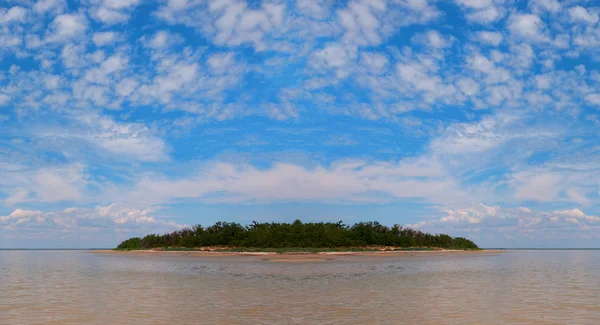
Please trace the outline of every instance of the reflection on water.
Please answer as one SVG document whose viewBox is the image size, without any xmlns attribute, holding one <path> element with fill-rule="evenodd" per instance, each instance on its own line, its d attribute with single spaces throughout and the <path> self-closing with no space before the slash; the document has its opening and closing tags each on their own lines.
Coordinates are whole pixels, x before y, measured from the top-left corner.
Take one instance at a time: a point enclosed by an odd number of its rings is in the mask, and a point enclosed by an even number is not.
<svg viewBox="0 0 600 325">
<path fill-rule="evenodd" d="M 429 256 L 410 258 L 388 257 L 383 258 L 343 257 L 320 263 L 268 263 L 256 257 L 202 257 L 191 258 L 105 255 L 74 251 L 0 251 L 0 324 L 322 324 L 600 324 L 600 251 L 520 251 L 489 255 Z"/>
</svg>

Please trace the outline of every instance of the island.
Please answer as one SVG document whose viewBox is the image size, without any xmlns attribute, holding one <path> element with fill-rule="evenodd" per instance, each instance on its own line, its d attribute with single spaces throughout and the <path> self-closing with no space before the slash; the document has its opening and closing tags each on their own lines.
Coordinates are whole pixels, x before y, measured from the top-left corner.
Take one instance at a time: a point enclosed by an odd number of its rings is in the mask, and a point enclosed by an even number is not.
<svg viewBox="0 0 600 325">
<path fill-rule="evenodd" d="M 280 254 L 294 254 L 332 252 L 404 251 L 436 251 L 479 250 L 478 246 L 470 240 L 462 237 L 453 237 L 446 234 L 431 234 L 399 225 L 388 227 L 375 221 L 367 222 L 359 222 L 349 226 L 341 222 L 304 222 L 297 220 L 292 223 L 259 223 L 255 221 L 246 226 L 233 222 L 218 222 L 208 228 L 198 225 L 161 235 L 155 234 L 131 238 L 121 242 L 115 250 L 120 251 L 142 250 L 167 251 L 243 252 L 248 252 Z"/>
</svg>

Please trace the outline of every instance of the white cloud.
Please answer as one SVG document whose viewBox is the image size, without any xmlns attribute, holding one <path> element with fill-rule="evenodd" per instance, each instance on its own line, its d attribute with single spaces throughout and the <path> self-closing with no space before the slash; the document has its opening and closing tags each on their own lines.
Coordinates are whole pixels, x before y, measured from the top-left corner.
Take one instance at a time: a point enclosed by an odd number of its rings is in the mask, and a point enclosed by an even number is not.
<svg viewBox="0 0 600 325">
<path fill-rule="evenodd" d="M 509 71 L 505 68 L 496 66 L 492 57 L 492 60 L 480 54 L 475 54 L 466 58 L 467 63 L 472 70 L 485 74 L 488 77 L 484 80 L 487 84 L 491 84 L 504 83 L 510 80 L 511 76 Z"/>
<path fill-rule="evenodd" d="M 510 118 L 494 117 L 489 117 L 483 119 L 477 123 L 454 124 L 447 129 L 444 134 L 431 142 L 432 149 L 437 153 L 442 153 L 456 155 L 463 155 L 473 153 L 481 153 L 496 147 L 504 143 L 508 140 L 508 135 L 500 131 L 512 122 Z M 473 91 L 469 88 L 475 86 L 468 81 L 465 81 L 466 89 Z"/>
<path fill-rule="evenodd" d="M 41 211 L 29 210 L 16 209 L 7 216 L 0 216 L 0 222 L 4 223 L 5 224 L 10 222 L 14 222 L 16 224 L 23 223 L 23 221 L 31 219 L 31 218 L 40 216 L 42 213 Z"/>
<path fill-rule="evenodd" d="M 536 84 L 538 88 L 543 89 L 549 89 L 552 87 L 553 79 L 551 76 L 545 75 L 537 75 L 535 78 Z"/>
<path fill-rule="evenodd" d="M 554 13 L 556 13 L 560 11 L 562 6 L 561 5 L 559 1 L 555 0 L 532 0 L 530 3 L 531 8 L 532 6 L 533 11 L 546 11 Z"/>
<path fill-rule="evenodd" d="M 369 73 L 374 74 L 379 74 L 385 71 L 389 63 L 388 58 L 384 55 L 379 53 L 371 52 L 362 52 L 360 58 L 361 62 L 367 69 Z"/>
<path fill-rule="evenodd" d="M 84 15 L 76 14 L 64 14 L 56 17 L 51 25 L 53 30 L 52 34 L 48 40 L 52 42 L 53 41 L 62 41 L 74 38 L 84 33 L 87 28 L 87 20 Z"/>
<path fill-rule="evenodd" d="M 418 91 L 427 93 L 428 95 L 436 97 L 445 95 L 443 81 L 439 76 L 435 74 L 435 71 L 431 71 L 428 66 L 414 62 L 409 62 L 405 63 L 398 63 L 396 66 L 396 70 L 397 74 L 404 84 L 404 85 L 408 85 Z"/>
<path fill-rule="evenodd" d="M 10 196 L 3 203 L 9 207 L 24 202 L 51 202 L 76 201 L 81 199 L 87 185 L 86 176 L 82 165 L 74 164 L 69 166 L 59 167 L 47 167 L 35 170 L 0 171 L 3 179 L 0 183 L 0 189 Z"/>
<path fill-rule="evenodd" d="M 327 17 L 331 14 L 331 8 L 333 4 L 334 0 L 322 0 L 318 1 L 312 0 L 296 0 L 296 7 L 298 11 L 302 13 L 310 16 L 317 19 L 323 19 Z"/>
<path fill-rule="evenodd" d="M 561 175 L 552 173 L 540 174 L 531 174 L 527 172 L 522 172 L 512 175 L 511 185 L 515 191 L 515 197 L 520 200 L 528 200 L 544 202 L 549 202 L 557 199 L 560 189 L 558 186 L 561 179 Z"/>
<path fill-rule="evenodd" d="M 92 209 L 71 207 L 63 210 L 47 211 L 16 209 L 7 216 L 0 216 L 0 230 L 18 234 L 20 238 L 41 238 L 55 240 L 66 237 L 77 239 L 83 236 L 89 240 L 101 241 L 106 236 L 112 237 L 121 232 L 120 240 L 127 238 L 129 233 L 133 233 L 139 236 L 152 232 L 162 233 L 183 228 L 188 226 L 153 216 L 158 213 L 158 209 L 130 207 L 114 204 L 105 206 L 98 206 Z"/>
<path fill-rule="evenodd" d="M 10 193 L 10 196 L 4 201 L 4 205 L 9 206 L 13 206 L 18 203 L 22 202 L 26 202 L 28 199 L 30 194 L 29 191 L 23 188 L 16 188 L 13 193 Z"/>
<path fill-rule="evenodd" d="M 144 39 L 144 44 L 148 47 L 154 49 L 163 49 L 184 42 L 183 38 L 177 34 L 174 34 L 164 30 L 156 32 L 150 39 Z"/>
<path fill-rule="evenodd" d="M 581 189 L 575 188 L 569 188 L 566 192 L 567 199 L 571 202 L 574 202 L 585 206 L 590 204 L 591 200 L 587 197 L 585 193 L 582 193 Z"/>
<path fill-rule="evenodd" d="M 377 45 L 383 40 L 379 30 L 381 24 L 378 15 L 382 14 L 386 9 L 386 1 L 376 0 L 374 1 L 353 1 L 349 2 L 347 8 L 341 9 L 337 12 L 340 24 L 345 29 L 344 42 L 361 46 L 372 45 Z"/>
<path fill-rule="evenodd" d="M 591 105 L 600 106 L 600 94 L 598 93 L 593 93 L 585 96 L 585 101 Z"/>
<path fill-rule="evenodd" d="M 109 161 L 127 161 L 156 162 L 169 160 L 167 144 L 146 126 L 140 123 L 117 122 L 112 118 L 93 112 L 83 111 L 70 114 L 63 119 L 60 127 L 47 126 L 29 130 L 31 136 L 41 142 L 48 139 L 54 139 L 48 144 L 56 144 L 66 154 L 80 157 L 83 156 L 92 161 L 101 157 Z"/>
<path fill-rule="evenodd" d="M 10 102 L 11 97 L 5 94 L 0 93 L 0 106 L 3 106 Z"/>
<path fill-rule="evenodd" d="M 483 9 L 493 5 L 494 4 L 493 0 L 456 0 L 457 3 L 466 7 L 476 9 Z"/>
<path fill-rule="evenodd" d="M 224 1 L 210 2 L 208 8 L 212 14 L 218 17 L 214 23 L 214 29 L 212 30 L 214 42 L 219 45 L 228 45 L 233 46 L 251 43 L 257 51 L 266 50 L 266 45 L 264 39 L 270 33 L 275 32 L 278 27 L 282 26 L 285 14 L 285 4 L 279 3 L 263 3 L 261 9 L 249 9 L 245 2 Z"/>
<path fill-rule="evenodd" d="M 129 223 L 133 224 L 156 223 L 157 221 L 156 219 L 148 215 L 152 211 L 146 209 L 142 210 L 115 204 L 112 204 L 108 206 L 100 206 L 96 207 L 95 212 L 99 217 L 113 219 L 116 224 L 120 225 Z"/>
<path fill-rule="evenodd" d="M 15 35 L 0 35 L 0 47 L 1 47 L 5 50 L 9 48 L 17 48 L 22 44 L 22 40 L 19 36 Z"/>
<path fill-rule="evenodd" d="M 436 201 L 443 197 L 452 196 L 458 198 L 463 194 L 451 179 L 446 178 L 443 169 L 437 163 L 424 160 L 405 160 L 395 164 L 383 162 L 370 163 L 363 161 L 339 161 L 326 168 L 321 166 L 309 168 L 289 163 L 278 163 L 267 169 L 258 169 L 249 165 L 222 163 L 207 166 L 199 174 L 183 179 L 166 179 L 149 176 L 141 179 L 130 193 L 130 200 L 157 203 L 181 199 L 196 199 L 207 202 L 228 202 L 232 203 L 253 202 L 311 201 L 322 202 L 379 202 L 392 199 L 415 198 L 431 201 Z"/>
<path fill-rule="evenodd" d="M 115 90 L 120 96 L 125 97 L 130 95 L 138 88 L 139 84 L 139 82 L 133 79 L 127 78 L 120 81 L 120 82 L 115 85 Z"/>
<path fill-rule="evenodd" d="M 411 0 L 396 0 L 392 3 L 399 5 L 402 9 L 408 12 L 402 12 L 403 18 L 402 20 L 403 22 L 402 26 L 413 24 L 422 24 L 433 20 L 440 17 L 443 13 L 435 7 L 431 1 Z"/>
<path fill-rule="evenodd" d="M 115 9 L 120 9 L 132 7 L 137 5 L 142 1 L 140 0 L 104 0 L 102 3 L 104 7 Z"/>
<path fill-rule="evenodd" d="M 508 28 L 513 34 L 531 41 L 538 42 L 548 41 L 548 37 L 544 33 L 545 25 L 541 19 L 541 18 L 536 15 L 532 14 L 512 14 L 509 18 L 509 24 Z"/>
<path fill-rule="evenodd" d="M 451 36 L 445 36 L 434 30 L 431 30 L 421 34 L 417 34 L 413 39 L 414 42 L 436 49 L 440 49 L 450 47 L 454 41 L 454 38 Z"/>
<path fill-rule="evenodd" d="M 125 22 L 129 19 L 128 15 L 115 10 L 111 10 L 105 7 L 99 7 L 94 13 L 95 19 L 100 21 L 106 24 L 113 24 Z"/>
<path fill-rule="evenodd" d="M 289 102 L 287 103 L 281 103 L 280 105 L 272 104 L 268 104 L 266 107 L 266 113 L 271 119 L 282 121 L 298 117 L 298 112 L 295 106 Z"/>
<path fill-rule="evenodd" d="M 318 71 L 327 71 L 334 70 L 337 78 L 345 78 L 350 74 L 351 70 L 350 66 L 356 59 L 356 52 L 353 52 L 340 44 L 332 43 L 325 46 L 323 49 L 315 51 L 310 58 L 310 65 Z"/>
<path fill-rule="evenodd" d="M 496 7 L 492 6 L 481 10 L 474 11 L 467 15 L 467 19 L 471 21 L 478 22 L 483 24 L 495 22 L 503 17 L 503 13 Z"/>
<path fill-rule="evenodd" d="M 225 53 L 219 53 L 213 54 L 207 59 L 206 63 L 210 68 L 212 72 L 218 74 L 222 74 L 226 73 L 228 69 L 229 69 L 235 65 L 235 53 L 231 52 Z"/>
<path fill-rule="evenodd" d="M 498 20 L 504 16 L 504 12 L 501 8 L 497 6 L 493 0 L 456 0 L 454 1 L 466 11 L 466 19 L 469 21 L 484 24 L 488 24 L 494 22 Z"/>
<path fill-rule="evenodd" d="M 557 210 L 548 212 L 534 210 L 527 208 L 503 208 L 480 203 L 450 208 L 444 207 L 440 209 L 444 216 L 424 221 L 408 226 L 432 232 L 447 232 L 452 229 L 454 233 L 458 232 L 462 234 L 472 234 L 485 231 L 485 237 L 500 236 L 501 243 L 512 238 L 507 236 L 515 236 L 521 238 L 544 240 L 550 238 L 574 239 L 579 238 L 583 234 L 595 234 L 600 227 L 600 217 L 589 215 L 578 209 L 564 210 Z"/>
<path fill-rule="evenodd" d="M 166 46 L 169 39 L 169 33 L 165 31 L 160 31 L 156 33 L 148 44 L 150 48 L 162 48 Z"/>
<path fill-rule="evenodd" d="M 66 6 L 66 4 L 64 0 L 38 0 L 33 7 L 33 8 L 36 13 L 43 14 L 48 12 L 61 13 L 64 9 Z"/>
<path fill-rule="evenodd" d="M 588 24 L 593 24 L 597 23 L 599 19 L 598 14 L 597 12 L 591 12 L 587 10 L 587 9 L 580 6 L 576 6 L 568 9 L 568 13 L 571 19 L 575 21 L 582 22 L 584 22 Z"/>
<path fill-rule="evenodd" d="M 37 195 L 38 199 L 43 202 L 75 201 L 80 199 L 82 196 L 82 188 L 85 184 L 85 180 L 83 174 L 83 168 L 80 166 L 72 166 L 65 169 L 40 169 L 33 177 L 35 187 L 33 190 Z"/>
<path fill-rule="evenodd" d="M 503 37 L 502 33 L 498 32 L 482 31 L 478 31 L 480 32 L 477 32 L 476 36 L 479 41 L 489 45 L 495 46 L 499 46 L 502 41 L 503 41 Z"/>
<path fill-rule="evenodd" d="M 98 32 L 94 33 L 92 39 L 95 45 L 97 46 L 101 46 L 110 45 L 117 41 L 121 38 L 121 34 L 117 32 L 111 31 L 107 31 L 109 32 Z"/>
<path fill-rule="evenodd" d="M 164 103 L 171 101 L 171 96 L 181 90 L 186 86 L 193 87 L 193 83 L 197 78 L 200 66 L 196 63 L 176 62 L 168 62 L 168 66 L 165 67 L 165 72 L 162 74 L 155 77 L 150 85 L 142 85 L 140 88 L 140 93 L 149 97 L 159 98 Z"/>
<path fill-rule="evenodd" d="M 103 57 L 99 59 L 100 63 L 97 67 L 91 68 L 86 71 L 83 77 L 85 81 L 92 83 L 103 84 L 107 84 L 111 82 L 111 76 L 116 73 L 126 69 L 129 61 L 128 57 L 121 56 L 120 54 L 116 54 L 109 57 L 105 59 Z M 78 93 L 76 89 L 73 90 L 76 94 Z"/>
<path fill-rule="evenodd" d="M 160 138 L 153 136 L 148 128 L 142 124 L 130 123 L 118 123 L 107 117 L 91 114 L 86 115 L 81 115 L 76 117 L 81 126 L 85 128 L 86 132 L 82 134 L 71 134 L 76 138 L 82 138 L 94 145 L 109 152 L 114 155 L 137 159 L 141 161 L 159 161 L 168 159 L 167 152 L 167 146 Z"/>
<path fill-rule="evenodd" d="M 4 24 L 8 24 L 16 22 L 24 22 L 27 14 L 27 10 L 25 8 L 18 6 L 14 6 L 9 9 L 1 8 L 0 9 L 0 25 Z"/>
<path fill-rule="evenodd" d="M 105 24 L 112 24 L 123 23 L 129 20 L 130 15 L 130 11 L 135 7 L 142 1 L 138 0 L 103 0 L 100 4 L 97 0 L 93 2 L 95 2 L 97 6 L 92 9 L 92 16 L 97 20 Z"/>
<path fill-rule="evenodd" d="M 479 86 L 475 81 L 470 78 L 461 78 L 457 83 L 458 86 L 463 93 L 468 96 L 473 96 L 477 95 L 480 91 L 480 87 Z"/>
<path fill-rule="evenodd" d="M 46 89 L 55 89 L 60 87 L 62 80 L 62 78 L 58 75 L 48 75 L 43 78 L 43 82 Z"/>
</svg>

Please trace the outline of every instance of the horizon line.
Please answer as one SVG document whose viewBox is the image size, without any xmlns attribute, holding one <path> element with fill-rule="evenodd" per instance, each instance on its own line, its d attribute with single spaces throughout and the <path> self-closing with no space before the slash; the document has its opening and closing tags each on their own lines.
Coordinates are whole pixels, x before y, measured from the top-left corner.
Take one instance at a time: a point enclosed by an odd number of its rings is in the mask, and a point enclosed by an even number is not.
<svg viewBox="0 0 600 325">
<path fill-rule="evenodd" d="M 600 250 L 600 247 L 587 247 L 565 248 L 555 247 L 551 248 L 535 247 L 516 247 L 512 248 L 508 247 L 487 247 L 485 248 L 480 248 L 483 250 Z M 58 251 L 75 250 L 79 251 L 92 250 L 111 250 L 116 248 L 103 248 L 99 247 L 97 248 L 0 248 L 0 251 L 22 251 L 29 250 L 33 251 L 38 250 L 53 250 Z"/>
</svg>

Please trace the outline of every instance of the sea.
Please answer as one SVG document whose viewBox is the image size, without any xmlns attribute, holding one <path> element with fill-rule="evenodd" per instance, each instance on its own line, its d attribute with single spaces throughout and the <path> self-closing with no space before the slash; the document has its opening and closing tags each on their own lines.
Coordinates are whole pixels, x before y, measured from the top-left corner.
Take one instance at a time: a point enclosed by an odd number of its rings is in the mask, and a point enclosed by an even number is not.
<svg viewBox="0 0 600 325">
<path fill-rule="evenodd" d="M 380 257 L 338 256 L 322 261 L 291 262 L 287 260 L 270 260 L 257 256 L 196 257 L 159 255 L 103 254 L 89 251 L 33 250 L 1 250 L 0 255 L 0 325 L 31 324 L 100 324 L 104 325 L 177 324 L 469 324 L 600 324 L 600 250 L 509 250 L 491 253 L 453 254 L 417 254 Z"/>
</svg>

